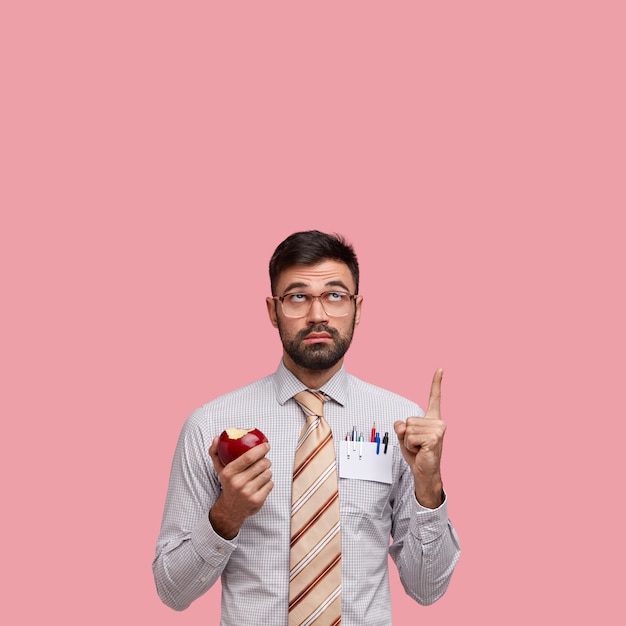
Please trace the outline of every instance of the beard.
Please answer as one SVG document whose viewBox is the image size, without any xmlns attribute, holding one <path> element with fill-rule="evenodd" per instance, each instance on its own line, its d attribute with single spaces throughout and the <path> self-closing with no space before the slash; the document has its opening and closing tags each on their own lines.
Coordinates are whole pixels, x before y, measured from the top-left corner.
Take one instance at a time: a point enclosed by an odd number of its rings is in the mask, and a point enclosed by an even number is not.
<svg viewBox="0 0 626 626">
<path fill-rule="evenodd" d="M 278 328 L 282 343 L 285 351 L 295 364 L 305 369 L 316 371 L 323 371 L 331 368 L 341 360 L 347 351 L 352 341 L 355 325 L 353 320 L 352 326 L 346 334 L 342 335 L 335 329 L 322 324 L 301 330 L 293 337 L 288 336 L 279 320 Z M 333 343 L 319 343 L 308 345 L 301 343 L 310 333 L 327 333 L 333 338 Z"/>
</svg>

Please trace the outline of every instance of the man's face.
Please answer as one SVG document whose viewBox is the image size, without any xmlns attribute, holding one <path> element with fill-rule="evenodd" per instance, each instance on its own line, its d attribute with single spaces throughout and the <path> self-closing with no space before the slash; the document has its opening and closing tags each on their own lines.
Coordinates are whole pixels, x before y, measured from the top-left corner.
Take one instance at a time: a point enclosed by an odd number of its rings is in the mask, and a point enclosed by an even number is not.
<svg viewBox="0 0 626 626">
<path fill-rule="evenodd" d="M 267 298 L 268 312 L 272 323 L 279 331 L 284 350 L 284 356 L 289 367 L 289 359 L 298 367 L 308 370 L 321 371 L 331 369 L 342 360 L 351 343 L 355 326 L 359 322 L 362 298 L 359 296 L 351 305 L 348 315 L 341 317 L 334 317 L 327 314 L 319 300 L 314 300 L 308 312 L 304 317 L 297 318 L 285 317 L 280 302 Z M 336 290 L 354 294 L 355 288 L 354 280 L 348 267 L 342 262 L 328 260 L 316 265 L 296 266 L 282 272 L 276 286 L 276 295 L 281 296 L 295 292 L 317 296 L 325 292 Z"/>
</svg>

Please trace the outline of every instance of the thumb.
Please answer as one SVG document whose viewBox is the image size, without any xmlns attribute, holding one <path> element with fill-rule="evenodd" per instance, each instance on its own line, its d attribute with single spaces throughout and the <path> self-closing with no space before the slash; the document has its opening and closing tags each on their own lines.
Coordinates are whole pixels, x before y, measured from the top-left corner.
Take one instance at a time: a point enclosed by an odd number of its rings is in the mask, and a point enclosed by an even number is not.
<svg viewBox="0 0 626 626">
<path fill-rule="evenodd" d="M 401 451 L 404 457 L 409 452 L 405 444 L 405 438 L 407 430 L 407 425 L 405 421 L 399 420 L 394 423 L 394 430 L 397 436 L 398 441 Z"/>
<path fill-rule="evenodd" d="M 405 421 L 400 420 L 395 422 L 394 423 L 394 430 L 396 433 L 398 440 L 400 451 L 402 455 L 405 460 L 410 466 L 413 461 L 414 454 L 409 451 L 405 444 L 405 435 L 407 430 L 407 426 Z"/>
<path fill-rule="evenodd" d="M 217 452 L 217 445 L 219 438 L 217 435 L 213 440 L 213 441 L 208 451 L 211 458 L 213 462 L 214 468 L 217 473 L 219 473 L 223 470 L 224 466 L 219 459 Z"/>
<path fill-rule="evenodd" d="M 397 436 L 400 443 L 403 443 L 404 436 L 406 431 L 406 424 L 403 420 L 399 420 L 395 422 L 394 423 L 394 430 Z"/>
</svg>

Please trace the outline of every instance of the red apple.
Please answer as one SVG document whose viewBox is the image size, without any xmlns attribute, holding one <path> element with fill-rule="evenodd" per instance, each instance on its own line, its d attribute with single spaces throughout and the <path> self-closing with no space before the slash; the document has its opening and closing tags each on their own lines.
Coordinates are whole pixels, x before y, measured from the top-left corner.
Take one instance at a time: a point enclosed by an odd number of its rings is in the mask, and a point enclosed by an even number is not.
<svg viewBox="0 0 626 626">
<path fill-rule="evenodd" d="M 248 429 L 232 428 L 228 428 L 220 434 L 217 446 L 217 454 L 222 464 L 225 465 L 237 458 L 248 450 L 260 444 L 268 441 L 265 435 L 259 430 L 255 428 Z"/>
</svg>

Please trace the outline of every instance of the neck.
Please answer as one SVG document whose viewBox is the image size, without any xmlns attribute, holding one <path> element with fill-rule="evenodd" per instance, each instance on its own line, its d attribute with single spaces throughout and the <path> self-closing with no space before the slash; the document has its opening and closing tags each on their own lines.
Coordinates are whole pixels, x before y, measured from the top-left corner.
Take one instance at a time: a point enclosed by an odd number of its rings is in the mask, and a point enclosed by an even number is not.
<svg viewBox="0 0 626 626">
<path fill-rule="evenodd" d="M 286 354 L 283 354 L 283 362 L 285 367 L 309 389 L 318 390 L 340 370 L 343 363 L 343 358 L 336 364 L 332 368 L 324 370 L 312 370 L 300 367 Z"/>
</svg>

